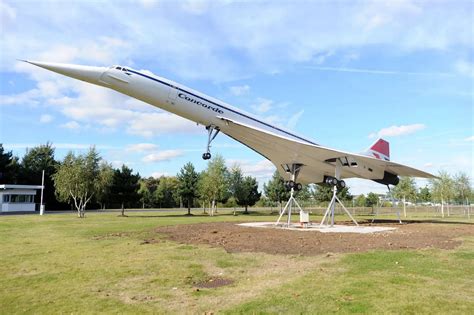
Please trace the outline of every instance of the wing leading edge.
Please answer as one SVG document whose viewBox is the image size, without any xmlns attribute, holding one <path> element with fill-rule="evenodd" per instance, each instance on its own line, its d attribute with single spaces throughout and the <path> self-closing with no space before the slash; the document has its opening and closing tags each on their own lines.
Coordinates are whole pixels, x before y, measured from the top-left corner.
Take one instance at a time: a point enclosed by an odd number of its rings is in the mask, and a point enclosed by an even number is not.
<svg viewBox="0 0 474 315">
<path fill-rule="evenodd" d="M 289 179 L 289 175 L 285 170 L 285 165 L 296 163 L 304 165 L 299 174 L 299 181 L 303 183 L 317 183 L 322 182 L 325 176 L 334 176 L 335 165 L 336 161 L 340 161 L 342 166 L 340 178 L 360 178 L 374 180 L 382 180 L 387 172 L 394 175 L 430 178 L 434 177 L 433 175 L 405 165 L 368 156 L 341 151 L 307 143 L 280 135 L 224 117 L 218 117 L 222 120 L 226 122 L 225 127 L 221 128 L 222 132 L 247 146 L 268 159 L 276 166 L 280 173 L 285 179 Z"/>
</svg>

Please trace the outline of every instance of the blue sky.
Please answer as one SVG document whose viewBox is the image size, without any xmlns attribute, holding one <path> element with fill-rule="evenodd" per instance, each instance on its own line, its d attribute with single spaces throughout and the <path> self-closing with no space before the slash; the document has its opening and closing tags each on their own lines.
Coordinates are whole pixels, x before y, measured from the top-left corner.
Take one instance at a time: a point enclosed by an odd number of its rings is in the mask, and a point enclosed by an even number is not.
<svg viewBox="0 0 474 315">
<path fill-rule="evenodd" d="M 105 66 L 119 64 L 150 71 L 181 83 L 255 114 L 272 123 L 291 129 L 324 145 L 344 150 L 361 152 L 380 136 L 391 142 L 391 159 L 436 174 L 440 169 L 453 173 L 464 171 L 473 177 L 473 129 L 474 64 L 473 3 L 469 1 L 229 1 L 53 1 L 0 1 L 0 143 L 21 157 L 27 148 L 50 141 L 56 146 L 56 157 L 61 159 L 69 150 L 81 152 L 94 144 L 105 159 L 117 166 L 125 163 L 144 176 L 175 175 L 184 163 L 192 161 L 199 171 L 207 165 L 201 158 L 206 142 L 206 130 L 188 121 L 112 91 L 69 79 L 17 61 L 23 59 Z M 263 157 L 221 134 L 215 141 L 211 151 L 224 155 L 229 164 L 239 163 L 245 172 L 265 182 L 275 170 Z M 369 181 L 354 180 L 348 182 L 352 192 L 385 191 L 385 187 Z"/>
</svg>

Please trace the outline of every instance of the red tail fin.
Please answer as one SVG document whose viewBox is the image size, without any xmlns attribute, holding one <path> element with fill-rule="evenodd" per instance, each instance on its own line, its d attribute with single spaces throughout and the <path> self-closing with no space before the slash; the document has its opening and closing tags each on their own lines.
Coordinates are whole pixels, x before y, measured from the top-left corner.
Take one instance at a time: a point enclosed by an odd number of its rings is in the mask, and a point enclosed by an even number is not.
<svg viewBox="0 0 474 315">
<path fill-rule="evenodd" d="M 379 139 L 371 146 L 367 153 L 367 155 L 376 157 L 376 158 L 385 160 L 389 161 L 390 160 L 390 156 L 389 143 L 383 139 Z"/>
</svg>

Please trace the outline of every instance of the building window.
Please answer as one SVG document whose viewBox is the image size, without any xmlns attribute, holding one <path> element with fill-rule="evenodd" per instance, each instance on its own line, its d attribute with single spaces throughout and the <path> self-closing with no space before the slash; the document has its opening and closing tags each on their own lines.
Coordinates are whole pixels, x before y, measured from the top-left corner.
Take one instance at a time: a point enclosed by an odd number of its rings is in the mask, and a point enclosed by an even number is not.
<svg viewBox="0 0 474 315">
<path fill-rule="evenodd" d="M 3 195 L 3 202 L 5 203 L 9 203 L 10 201 L 10 195 Z"/>
</svg>

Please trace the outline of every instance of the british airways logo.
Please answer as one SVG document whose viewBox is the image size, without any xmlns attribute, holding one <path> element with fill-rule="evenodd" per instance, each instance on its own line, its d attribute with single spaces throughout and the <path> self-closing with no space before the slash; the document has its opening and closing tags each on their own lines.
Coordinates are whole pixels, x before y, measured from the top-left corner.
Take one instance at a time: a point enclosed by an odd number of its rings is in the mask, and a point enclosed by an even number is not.
<svg viewBox="0 0 474 315">
<path fill-rule="evenodd" d="M 208 109 L 220 114 L 221 114 L 225 113 L 220 109 L 218 107 L 212 106 L 190 97 L 182 93 L 180 93 L 179 92 L 178 97 L 184 99 L 189 102 L 193 103 L 197 105 Z"/>
</svg>

